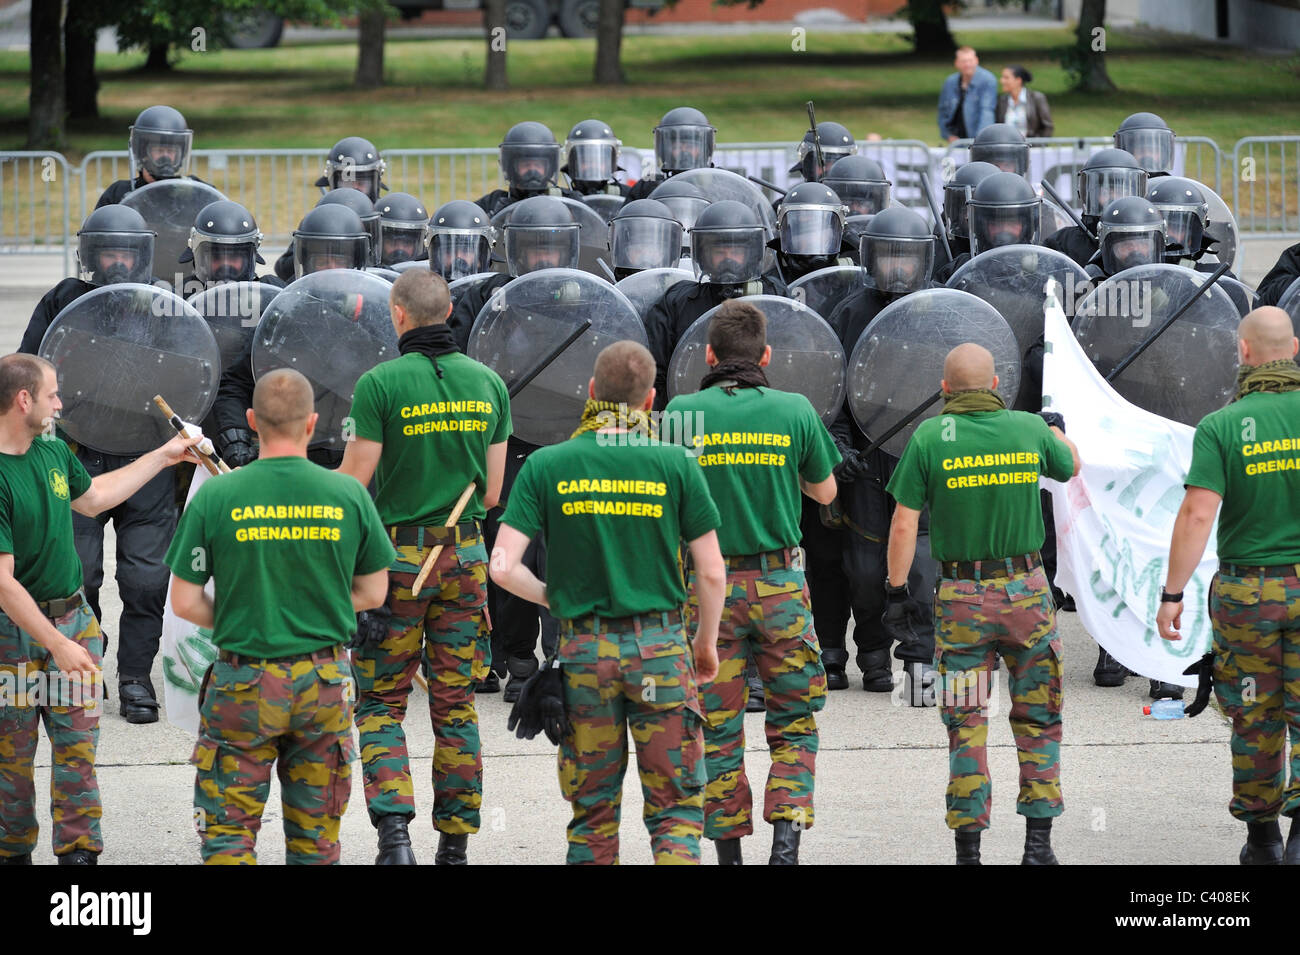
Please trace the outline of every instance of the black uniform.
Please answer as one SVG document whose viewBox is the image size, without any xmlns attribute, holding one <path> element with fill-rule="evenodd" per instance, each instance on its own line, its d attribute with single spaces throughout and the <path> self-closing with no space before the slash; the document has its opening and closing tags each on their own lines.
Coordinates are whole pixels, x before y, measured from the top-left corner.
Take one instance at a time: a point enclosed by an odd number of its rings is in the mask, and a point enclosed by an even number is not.
<svg viewBox="0 0 1300 955">
<path fill-rule="evenodd" d="M 1286 291 L 1300 276 L 1300 242 L 1284 251 L 1277 262 L 1260 282 L 1257 288 L 1258 305 L 1277 305 Z"/>
<path fill-rule="evenodd" d="M 552 186 L 544 192 L 536 193 L 517 193 L 512 190 L 496 189 L 474 201 L 492 218 L 504 209 L 534 195 L 543 195 L 560 196 L 578 201 L 582 201 L 582 195 L 574 190 L 556 186 Z"/>
<path fill-rule="evenodd" d="M 1098 242 L 1080 226 L 1070 225 L 1057 231 L 1042 242 L 1044 247 L 1064 254 L 1082 267 L 1086 267 L 1098 250 Z"/>
<path fill-rule="evenodd" d="M 467 354 L 469 337 L 474 323 L 479 313 L 495 291 L 512 281 L 513 277 L 503 272 L 486 278 L 464 289 L 456 300 L 447 322 L 461 351 Z"/>
<path fill-rule="evenodd" d="M 107 205 L 120 203 L 130 192 L 150 184 L 141 173 L 134 181 L 126 179 L 114 181 L 104 190 L 96 204 L 96 209 Z M 199 182 L 205 182 L 194 176 L 189 176 L 188 179 Z"/>
</svg>

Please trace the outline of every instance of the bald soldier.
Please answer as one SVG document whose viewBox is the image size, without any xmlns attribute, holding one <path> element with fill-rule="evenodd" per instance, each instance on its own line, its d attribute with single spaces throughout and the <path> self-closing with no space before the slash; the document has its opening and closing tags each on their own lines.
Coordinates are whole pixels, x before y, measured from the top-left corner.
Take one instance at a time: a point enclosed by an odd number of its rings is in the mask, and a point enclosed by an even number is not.
<svg viewBox="0 0 1300 955">
<path fill-rule="evenodd" d="M 980 833 L 988 828 L 991 792 L 986 753 L 988 705 L 995 657 L 1001 655 L 1008 677 L 1011 701 L 1010 720 L 1020 761 L 1020 791 L 1016 810 L 1028 820 L 1022 864 L 1057 864 L 1049 842 L 1052 819 L 1064 810 L 1059 781 L 1062 689 L 1062 645 L 1056 633 L 1054 603 L 1039 551 L 1045 539 L 1038 483 L 1040 475 L 1063 482 L 1079 472 L 1076 447 L 1064 437 L 1060 415 L 1008 411 L 995 389 L 998 382 L 991 353 L 975 343 L 956 346 L 946 357 L 941 388 L 946 402 L 939 416 L 924 421 L 912 436 L 886 490 L 897 500 L 889 536 L 886 630 L 907 627 L 907 576 L 913 559 L 920 512 L 929 505 L 932 553 L 941 565 L 935 604 L 937 695 L 949 739 L 950 781 L 947 792 L 947 823 L 955 832 L 957 864 L 979 864 Z"/>
<path fill-rule="evenodd" d="M 503 588 L 551 609 L 561 625 L 558 655 L 535 680 L 557 672 L 544 686 L 571 726 L 547 732 L 558 745 L 561 792 L 572 805 L 567 861 L 572 864 L 616 864 L 619 859 L 618 833 L 629 728 L 634 742 L 645 801 L 644 817 L 656 864 L 698 864 L 704 821 L 705 764 L 699 686 L 717 675 L 717 641 L 726 574 L 716 531 L 721 521 L 700 468 L 682 446 L 658 442 L 649 413 L 654 401 L 655 361 L 644 345 L 621 340 L 598 354 L 581 423 L 569 441 L 539 449 L 529 456 L 517 478 L 493 550 L 490 573 Z M 689 641 L 680 611 L 687 599 L 680 562 L 682 540 L 689 542 L 698 606 L 694 641 Z M 521 560 L 531 538 L 541 533 L 548 553 L 547 583 L 540 582 Z"/>
<path fill-rule="evenodd" d="M 1300 864 L 1300 751 L 1296 745 L 1300 738 L 1300 524 L 1294 516 L 1294 503 L 1300 499 L 1300 368 L 1295 361 L 1298 344 L 1289 315 L 1277 307 L 1265 306 L 1252 311 L 1240 322 L 1238 391 L 1232 403 L 1204 417 L 1196 428 L 1185 496 L 1172 532 L 1167 576 L 1156 620 L 1163 639 L 1179 641 L 1184 590 L 1201 559 L 1218 512 L 1217 552 L 1220 563 L 1210 589 L 1213 649 L 1199 665 L 1202 682 L 1210 678 L 1221 708 L 1231 719 L 1232 786 L 1231 815 L 1247 824 L 1247 840 L 1240 853 L 1241 864 Z M 1291 816 L 1289 836 L 1284 850 L 1278 816 Z M 1286 747 L 1288 731 L 1292 746 L 1288 784 Z"/>
</svg>

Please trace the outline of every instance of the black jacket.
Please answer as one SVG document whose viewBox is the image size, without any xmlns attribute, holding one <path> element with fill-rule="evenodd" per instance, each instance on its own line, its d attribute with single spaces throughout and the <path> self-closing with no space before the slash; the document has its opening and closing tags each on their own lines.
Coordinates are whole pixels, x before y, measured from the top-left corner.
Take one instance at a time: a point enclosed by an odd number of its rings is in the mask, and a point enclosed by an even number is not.
<svg viewBox="0 0 1300 955">
<path fill-rule="evenodd" d="M 1098 250 L 1098 244 L 1087 232 L 1078 226 L 1071 225 L 1059 230 L 1043 241 L 1042 245 L 1047 248 L 1064 254 L 1082 267 L 1086 267 Z"/>
<path fill-rule="evenodd" d="M 555 186 L 556 192 L 549 191 L 524 195 L 501 189 L 495 190 L 474 201 L 478 205 L 492 218 L 502 210 L 525 199 L 535 195 L 542 195 L 561 196 L 579 201 L 582 201 L 582 194 L 570 189 Z"/>
<path fill-rule="evenodd" d="M 118 204 L 132 191 L 143 187 L 149 184 L 140 174 L 134 181 L 124 179 L 115 181 L 108 186 L 101 195 L 95 206 L 96 209 L 111 204 Z M 189 177 L 189 179 L 199 182 L 205 182 L 194 175 Z"/>
<path fill-rule="evenodd" d="M 1259 283 L 1257 290 L 1258 305 L 1277 305 L 1286 291 L 1300 276 L 1300 242 L 1284 251 L 1277 262 Z"/>
<path fill-rule="evenodd" d="M 500 272 L 464 289 L 454 304 L 452 312 L 447 322 L 462 353 L 467 353 L 468 342 L 473 325 L 479 313 L 495 291 L 512 281 L 513 277 Z"/>
<path fill-rule="evenodd" d="M 61 310 L 69 304 L 99 286 L 74 278 L 65 278 L 42 297 L 31 317 L 21 340 L 18 352 L 37 355 L 43 337 Z"/>
</svg>

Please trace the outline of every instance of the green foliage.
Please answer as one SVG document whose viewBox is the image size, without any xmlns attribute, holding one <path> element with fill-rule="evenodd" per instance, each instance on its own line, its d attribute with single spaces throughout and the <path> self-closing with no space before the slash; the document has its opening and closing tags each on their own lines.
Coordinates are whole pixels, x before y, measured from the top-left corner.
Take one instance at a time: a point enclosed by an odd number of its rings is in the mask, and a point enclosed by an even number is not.
<svg viewBox="0 0 1300 955">
<path fill-rule="evenodd" d="M 338 24 L 340 16 L 358 12 L 363 8 L 386 7 L 384 0 L 125 0 L 108 0 L 100 7 L 103 11 L 102 26 L 117 26 L 120 49 L 146 48 L 164 43 L 190 49 L 195 29 L 203 29 L 205 47 L 212 51 L 229 45 L 230 31 L 241 18 L 261 9 L 291 20 L 319 24 Z"/>
</svg>

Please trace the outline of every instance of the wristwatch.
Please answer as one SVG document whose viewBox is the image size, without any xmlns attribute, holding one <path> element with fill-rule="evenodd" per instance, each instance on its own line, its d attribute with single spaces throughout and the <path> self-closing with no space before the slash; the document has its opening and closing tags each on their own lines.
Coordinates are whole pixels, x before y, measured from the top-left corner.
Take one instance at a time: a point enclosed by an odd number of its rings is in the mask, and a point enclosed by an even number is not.
<svg viewBox="0 0 1300 955">
<path fill-rule="evenodd" d="M 1160 598 L 1161 602 L 1179 603 L 1183 602 L 1184 592 L 1180 591 L 1172 594 L 1166 591 L 1162 586 Z"/>
</svg>

